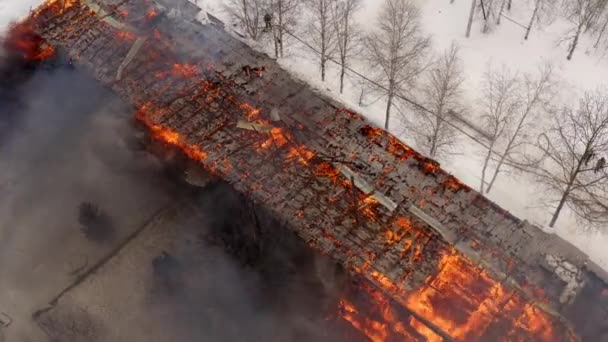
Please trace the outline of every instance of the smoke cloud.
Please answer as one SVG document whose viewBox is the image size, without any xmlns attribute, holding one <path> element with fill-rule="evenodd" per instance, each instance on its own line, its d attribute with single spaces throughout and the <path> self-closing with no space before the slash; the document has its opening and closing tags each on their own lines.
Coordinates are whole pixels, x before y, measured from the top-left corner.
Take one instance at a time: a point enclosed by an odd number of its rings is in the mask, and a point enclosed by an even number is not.
<svg viewBox="0 0 608 342">
<path fill-rule="evenodd" d="M 37 321 L 51 338 L 63 341 L 148 340 L 167 341 L 312 341 L 335 340 L 327 314 L 335 310 L 341 275 L 327 260 L 316 255 L 298 238 L 224 184 L 214 184 L 204 190 L 193 191 L 174 179 L 164 165 L 142 147 L 142 132 L 132 121 L 134 109 L 124 105 L 107 89 L 72 67 L 43 66 L 35 69 L 4 60 L 0 64 L 0 292 L 0 311 L 8 313 L 14 322 L 7 329 L 0 328 L 7 341 L 37 341 L 41 335 L 31 317 L 94 265 L 108 255 L 158 211 L 185 197 L 195 209 L 173 224 L 173 236 L 159 228 L 144 232 L 144 240 L 135 240 L 77 286 L 67 292 L 48 310 L 43 310 Z M 82 203 L 91 204 L 86 217 L 104 216 L 113 232 L 102 241 L 92 241 L 83 231 Z M 142 297 L 135 307 L 120 308 L 120 302 Z M 128 330 L 117 329 L 119 322 L 131 324 Z M 143 256 L 133 259 L 121 256 L 139 253 Z M 145 245 L 152 240 L 161 242 L 153 248 Z M 135 262 L 133 270 L 123 273 L 131 261 Z"/>
</svg>

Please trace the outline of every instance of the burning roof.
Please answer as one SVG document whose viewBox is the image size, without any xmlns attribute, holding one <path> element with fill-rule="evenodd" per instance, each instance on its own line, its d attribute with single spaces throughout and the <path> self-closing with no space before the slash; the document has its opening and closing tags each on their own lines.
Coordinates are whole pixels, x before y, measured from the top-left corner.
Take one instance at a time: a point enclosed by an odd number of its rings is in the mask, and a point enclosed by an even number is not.
<svg viewBox="0 0 608 342">
<path fill-rule="evenodd" d="M 442 170 L 437 162 L 427 159 L 382 130 L 371 126 L 362 117 L 319 95 L 293 79 L 268 58 L 251 50 L 218 27 L 165 18 L 151 0 L 112 1 L 52 1 L 41 5 L 26 22 L 16 26 L 8 42 L 29 59 L 47 58 L 57 46 L 63 48 L 78 67 L 89 72 L 137 109 L 135 117 L 160 142 L 177 149 L 211 173 L 230 182 L 237 189 L 269 209 L 313 247 L 332 256 L 352 272 L 369 280 L 375 287 L 368 289 L 381 314 L 375 320 L 362 314 L 356 305 L 345 299 L 338 310 L 342 318 L 373 341 L 386 340 L 388 330 L 408 341 L 422 335 L 429 340 L 509 340 L 568 341 L 578 339 L 555 308 L 565 286 L 562 281 L 545 281 L 539 262 L 554 239 L 510 215 Z M 400 304 L 410 318 L 401 321 L 385 304 L 389 299 Z M 575 278 L 566 287 L 575 292 L 582 286 Z"/>
</svg>

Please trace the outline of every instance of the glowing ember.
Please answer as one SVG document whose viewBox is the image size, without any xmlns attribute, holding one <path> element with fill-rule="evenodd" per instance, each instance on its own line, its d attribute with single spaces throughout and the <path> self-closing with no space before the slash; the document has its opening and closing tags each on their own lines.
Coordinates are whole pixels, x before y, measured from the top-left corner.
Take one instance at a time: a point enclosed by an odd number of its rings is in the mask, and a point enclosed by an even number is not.
<svg viewBox="0 0 608 342">
<path fill-rule="evenodd" d="M 242 103 L 241 102 L 240 107 L 245 113 L 248 119 L 248 120 L 252 122 L 258 120 L 260 117 L 261 110 L 257 108 L 254 108 L 254 107 L 247 103 Z"/>
<path fill-rule="evenodd" d="M 146 15 L 146 16 L 148 19 L 152 19 L 158 16 L 158 13 L 156 9 L 155 8 L 151 8 L 153 9 L 150 9 Z"/>
<path fill-rule="evenodd" d="M 178 76 L 176 77 L 190 78 L 195 76 L 199 73 L 199 69 L 196 65 L 190 64 L 174 64 L 173 67 L 172 71 L 173 75 Z"/>
<path fill-rule="evenodd" d="M 307 148 L 306 146 L 303 145 L 299 146 L 290 148 L 287 158 L 290 160 L 296 159 L 303 165 L 308 165 L 308 163 L 315 155 L 315 153 Z"/>
<path fill-rule="evenodd" d="M 372 341 L 375 342 L 381 342 L 386 341 L 389 335 L 386 325 L 378 321 L 372 320 L 360 314 L 353 304 L 344 299 L 340 300 L 340 313 L 342 318 L 350 323 L 354 327 L 360 331 Z"/>
<path fill-rule="evenodd" d="M 456 192 L 463 188 L 464 188 L 464 186 L 459 180 L 452 176 L 449 176 L 442 184 L 443 187 L 448 189 L 454 192 Z"/>
<path fill-rule="evenodd" d="M 260 146 L 261 149 L 267 149 L 271 147 L 278 148 L 280 148 L 288 143 L 288 141 L 281 128 L 272 128 L 270 132 L 269 131 L 270 137 L 270 138 L 262 143 Z"/>
<path fill-rule="evenodd" d="M 186 143 L 185 139 L 178 133 L 170 129 L 153 123 L 150 119 L 150 112 L 152 111 L 152 107 L 151 103 L 145 103 L 136 114 L 136 119 L 146 125 L 152 133 L 153 137 L 169 145 L 174 146 L 180 149 L 190 158 L 199 162 L 207 159 L 208 155 L 205 151 L 202 151 L 198 145 L 190 144 Z"/>
<path fill-rule="evenodd" d="M 116 34 L 117 37 L 123 40 L 130 41 L 135 41 L 137 38 L 138 37 L 134 34 L 130 32 L 124 31 L 117 31 Z"/>
<path fill-rule="evenodd" d="M 34 31 L 33 27 L 27 23 L 22 23 L 11 27 L 8 32 L 6 40 L 3 43 L 4 48 L 11 53 L 21 56 L 24 60 L 28 61 L 45 60 L 55 55 L 55 49 L 51 46 L 46 44 L 42 38 L 37 34 Z"/>
</svg>

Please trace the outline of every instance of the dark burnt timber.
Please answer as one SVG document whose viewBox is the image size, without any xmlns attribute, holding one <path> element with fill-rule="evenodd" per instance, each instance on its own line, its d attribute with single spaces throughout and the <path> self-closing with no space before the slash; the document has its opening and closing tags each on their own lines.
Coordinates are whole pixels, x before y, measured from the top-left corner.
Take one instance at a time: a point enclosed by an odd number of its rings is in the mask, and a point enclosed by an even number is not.
<svg viewBox="0 0 608 342">
<path fill-rule="evenodd" d="M 450 175 L 437 165 L 346 109 L 295 80 L 268 57 L 250 49 L 217 26 L 194 23 L 191 16 L 176 17 L 174 12 L 141 0 L 71 1 L 54 1 L 35 11 L 28 21 L 48 44 L 66 50 L 76 65 L 116 92 L 123 100 L 137 108 L 136 118 L 155 138 L 177 148 L 210 173 L 229 182 L 234 188 L 264 207 L 311 246 L 329 255 L 351 272 L 365 278 L 403 305 L 403 309 L 414 315 L 405 324 L 431 339 L 440 339 L 436 334 L 460 340 L 537 340 L 541 341 L 602 340 L 606 331 L 608 296 L 606 279 L 586 255 L 559 238 L 517 219 Z M 585 309 L 596 314 L 588 318 Z"/>
</svg>

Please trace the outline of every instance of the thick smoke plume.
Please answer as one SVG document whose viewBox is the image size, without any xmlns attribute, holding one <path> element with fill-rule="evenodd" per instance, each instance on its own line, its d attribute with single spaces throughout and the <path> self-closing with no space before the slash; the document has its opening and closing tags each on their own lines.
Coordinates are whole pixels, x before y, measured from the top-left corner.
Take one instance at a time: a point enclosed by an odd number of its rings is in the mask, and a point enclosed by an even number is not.
<svg viewBox="0 0 608 342">
<path fill-rule="evenodd" d="M 37 312 L 36 320 L 52 339 L 63 341 L 95 341 L 123 339 L 148 341 L 155 331 L 160 341 L 308 341 L 333 340 L 328 313 L 335 312 L 343 276 L 329 261 L 316 255 L 299 239 L 226 185 L 217 182 L 202 190 L 191 190 L 180 181 L 181 172 L 168 172 L 168 168 L 146 150 L 148 142 L 133 121 L 133 109 L 125 106 L 109 91 L 59 57 L 39 65 L 12 59 L 4 52 L 0 66 L 0 288 L 0 311 L 9 313 L 15 322 L 1 332 L 8 340 L 33 341 L 31 315 Z M 179 219 L 178 233 L 163 240 L 167 246 L 153 252 L 138 266 L 150 274 L 139 287 L 122 289 L 127 292 L 143 293 L 146 300 L 141 307 L 107 318 L 80 308 L 98 300 L 112 306 L 112 292 L 100 290 L 93 298 L 80 297 L 79 287 L 96 286 L 97 272 L 73 288 L 68 287 L 107 256 L 139 226 L 159 210 L 185 198 L 196 214 Z M 133 316 L 147 324 L 132 326 L 131 331 L 116 331 L 111 324 Z M 112 273 L 112 259 L 101 267 L 99 278 Z M 47 303 L 67 288 L 66 292 L 49 308 Z M 91 234 L 90 229 L 108 229 L 104 234 Z M 128 253 L 129 243 L 118 253 Z"/>
</svg>

